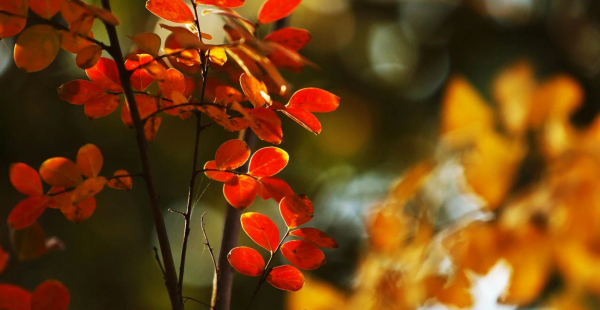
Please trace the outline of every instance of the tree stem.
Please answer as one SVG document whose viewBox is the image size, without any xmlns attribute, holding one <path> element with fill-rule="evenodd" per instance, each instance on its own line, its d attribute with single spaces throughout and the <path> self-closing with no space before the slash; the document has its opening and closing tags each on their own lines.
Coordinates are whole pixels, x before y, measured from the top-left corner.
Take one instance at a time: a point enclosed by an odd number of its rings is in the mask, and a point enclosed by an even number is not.
<svg viewBox="0 0 600 310">
<path fill-rule="evenodd" d="M 143 126 L 130 82 L 130 74 L 124 66 L 124 60 L 115 26 L 105 23 L 105 27 L 110 40 L 110 44 L 109 53 L 115 60 L 120 78 L 134 126 L 137 145 L 140 154 L 142 166 L 142 172 L 148 193 L 162 257 L 165 270 L 165 282 L 168 292 L 173 310 L 184 310 L 182 298 L 177 283 L 177 276 L 169 240 L 161 208 L 160 209 L 158 195 L 152 173 L 146 139 L 145 139 Z M 102 7 L 110 11 L 110 4 L 109 0 L 102 0 Z"/>
</svg>

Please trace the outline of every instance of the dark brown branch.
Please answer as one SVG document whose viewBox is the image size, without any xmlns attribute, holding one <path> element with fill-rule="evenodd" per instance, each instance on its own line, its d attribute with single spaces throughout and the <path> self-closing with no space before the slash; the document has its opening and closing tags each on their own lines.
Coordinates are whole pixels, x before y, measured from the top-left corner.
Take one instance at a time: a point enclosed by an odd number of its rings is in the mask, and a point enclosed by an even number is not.
<svg viewBox="0 0 600 310">
<path fill-rule="evenodd" d="M 182 298 L 177 283 L 177 276 L 168 235 L 165 224 L 151 168 L 147 144 L 144 134 L 144 130 L 143 125 L 134 96 L 130 82 L 130 74 L 124 66 L 124 59 L 117 33 L 116 28 L 108 23 L 104 23 L 111 45 L 108 51 L 116 62 L 120 79 L 123 87 L 128 104 L 135 131 L 137 146 L 140 154 L 143 171 L 142 171 L 146 185 L 150 201 L 153 216 L 165 270 L 165 283 L 170 297 L 171 305 L 173 310 L 184 310 Z M 102 7 L 111 12 L 109 0 L 102 0 Z"/>
<path fill-rule="evenodd" d="M 155 253 L 155 259 L 157 262 L 162 273 L 164 279 L 166 278 L 165 271 L 161 261 L 158 252 L 158 250 L 154 245 L 153 249 Z"/>
</svg>

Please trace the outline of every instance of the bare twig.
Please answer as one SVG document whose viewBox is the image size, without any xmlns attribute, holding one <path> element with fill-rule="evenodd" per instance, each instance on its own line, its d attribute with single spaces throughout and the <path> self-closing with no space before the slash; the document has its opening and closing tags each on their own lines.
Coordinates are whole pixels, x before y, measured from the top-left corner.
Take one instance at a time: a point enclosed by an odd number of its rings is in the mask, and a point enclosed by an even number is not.
<svg viewBox="0 0 600 310">
<path fill-rule="evenodd" d="M 163 276 L 163 278 L 166 278 L 166 276 L 164 268 L 162 264 L 158 253 L 158 250 L 154 245 L 153 249 L 155 253 L 155 258 L 158 264 Z"/>
<path fill-rule="evenodd" d="M 210 244 L 209 239 L 206 232 L 204 221 L 204 217 L 206 214 L 206 212 L 204 212 L 201 217 L 201 227 L 204 237 L 205 242 L 204 243 L 208 248 L 212 260 L 215 273 L 215 275 L 218 275 L 219 271 L 218 267 L 213 250 L 213 249 Z"/>
<path fill-rule="evenodd" d="M 124 59 L 115 26 L 104 22 L 111 45 L 108 51 L 116 62 L 119 75 L 128 104 L 135 131 L 137 146 L 140 154 L 142 166 L 142 171 L 150 200 L 151 207 L 165 270 L 165 283 L 170 297 L 171 305 L 173 310 L 184 310 L 182 298 L 177 283 L 177 276 L 168 235 L 165 224 L 151 168 L 146 140 L 144 134 L 144 130 L 143 125 L 134 96 L 130 82 L 130 74 L 124 66 Z M 109 0 L 102 0 L 102 7 L 107 10 L 111 11 Z"/>
<path fill-rule="evenodd" d="M 185 300 L 184 302 L 188 300 L 189 300 L 193 301 L 210 308 L 210 309 L 214 308 L 208 304 L 198 300 L 191 297 L 183 296 L 183 300 L 184 298 Z"/>
</svg>

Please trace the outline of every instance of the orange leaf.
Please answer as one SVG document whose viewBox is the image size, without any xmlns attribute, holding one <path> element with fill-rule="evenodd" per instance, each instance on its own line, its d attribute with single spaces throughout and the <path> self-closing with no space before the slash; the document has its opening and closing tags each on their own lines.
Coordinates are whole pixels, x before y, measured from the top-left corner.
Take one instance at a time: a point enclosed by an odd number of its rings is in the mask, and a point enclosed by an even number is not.
<svg viewBox="0 0 600 310">
<path fill-rule="evenodd" d="M 81 172 L 75 163 L 67 158 L 59 157 L 54 157 L 43 162 L 39 170 L 40 175 L 45 182 L 53 186 L 65 187 L 66 188 L 72 187 L 82 182 Z"/>
<path fill-rule="evenodd" d="M 220 7 L 231 8 L 236 8 L 241 6 L 245 4 L 245 0 L 196 0 L 195 3 L 197 4 L 208 5 L 212 5 Z"/>
<path fill-rule="evenodd" d="M 314 270 L 325 264 L 325 256 L 323 252 L 314 245 L 308 242 L 301 240 L 294 240 L 287 242 L 281 246 L 281 253 L 288 261 L 298 268 L 308 270 Z"/>
<path fill-rule="evenodd" d="M 257 276 L 261 275 L 265 267 L 265 262 L 262 256 L 255 250 L 251 248 L 242 246 L 234 248 L 228 254 L 227 258 L 231 266 L 238 272 L 245 275 L 250 276 Z"/>
<path fill-rule="evenodd" d="M 232 87 L 224 85 L 220 85 L 214 89 L 215 99 L 215 103 L 229 104 L 235 101 L 240 102 L 244 100 L 244 98 L 240 92 L 236 89 Z"/>
<path fill-rule="evenodd" d="M 120 103 L 120 98 L 118 95 L 106 94 L 97 99 L 87 102 L 84 107 L 84 112 L 89 119 L 95 119 L 106 116 L 112 113 L 117 107 Z"/>
<path fill-rule="evenodd" d="M 76 204 L 83 200 L 87 199 L 94 196 L 102 190 L 107 182 L 107 178 L 100 176 L 102 177 L 95 177 L 87 179 L 82 183 L 77 186 L 73 191 L 71 198 L 71 203 Z"/>
<path fill-rule="evenodd" d="M 115 61 L 109 58 L 101 57 L 99 61 L 92 67 L 85 70 L 87 75 L 92 81 L 100 86 L 106 90 L 119 93 L 123 92 L 121 82 L 119 78 L 118 71 Z"/>
<path fill-rule="evenodd" d="M 214 47 L 210 49 L 209 60 L 214 63 L 220 66 L 222 66 L 226 63 L 227 59 L 227 56 L 225 51 L 224 48 L 220 47 Z"/>
<path fill-rule="evenodd" d="M 64 187 L 59 187 L 53 186 L 48 192 L 48 197 L 50 197 L 50 202 L 49 200 L 48 208 L 59 209 L 63 206 L 71 205 L 71 197 L 73 193 L 72 191 L 65 191 Z"/>
<path fill-rule="evenodd" d="M 174 90 L 182 94 L 185 92 L 186 86 L 185 80 L 183 74 L 176 69 L 171 68 L 166 71 L 167 73 L 164 81 L 159 81 L 158 84 L 164 96 L 169 99 L 172 99 L 172 94 Z"/>
<path fill-rule="evenodd" d="M 0 13 L 0 39 L 14 36 L 23 30 L 26 26 L 27 18 L 22 18 L 27 17 L 28 9 L 28 1 L 24 0 L 2 0 L 0 3 L 0 10 L 8 12 L 22 17 L 11 16 L 4 14 Z"/>
<path fill-rule="evenodd" d="M 304 88 L 294 93 L 285 107 L 292 108 L 297 108 L 304 109 L 311 112 L 322 112 L 320 113 L 335 111 L 339 105 L 339 97 L 331 93 L 321 89 L 315 88 Z"/>
<path fill-rule="evenodd" d="M 249 101 L 256 107 L 263 107 L 270 99 L 266 85 L 261 81 L 250 75 L 243 73 L 240 77 L 240 83 L 243 91 L 248 98 Z"/>
<path fill-rule="evenodd" d="M 9 169 L 10 179 L 11 183 L 18 191 L 22 193 L 30 196 L 34 196 L 43 195 L 43 189 L 41 180 L 39 175 L 37 171 L 29 166 L 23 163 L 17 163 L 11 165 Z"/>
<path fill-rule="evenodd" d="M 139 115 L 141 119 L 144 119 L 150 115 L 158 110 L 156 98 L 152 96 L 141 94 L 134 96 L 135 100 L 137 104 Z M 129 108 L 126 103 L 122 108 L 121 113 L 121 118 L 124 124 L 129 127 L 133 127 L 133 121 L 132 121 Z"/>
<path fill-rule="evenodd" d="M 247 119 L 249 123 L 249 126 L 260 139 L 275 144 L 281 144 L 283 137 L 283 133 L 281 127 L 281 121 L 273 110 L 265 108 L 246 109 L 248 115 Z"/>
<path fill-rule="evenodd" d="M 250 161 L 248 171 L 249 174 L 256 177 L 270 177 L 280 172 L 287 164 L 289 160 L 289 156 L 287 152 L 279 148 L 275 147 L 265 147 L 255 152 Z"/>
<path fill-rule="evenodd" d="M 263 4 L 259 11 L 258 16 L 258 23 L 264 24 L 276 21 L 289 15 L 301 4 L 301 0 L 266 0 Z"/>
<path fill-rule="evenodd" d="M 96 201 L 94 197 L 90 197 L 80 201 L 74 205 L 69 205 L 61 206 L 61 211 L 66 218 L 71 221 L 75 223 L 80 223 L 87 219 L 94 213 L 96 206 Z"/>
<path fill-rule="evenodd" d="M 216 152 L 215 161 L 218 169 L 223 170 L 230 170 L 235 169 L 243 165 L 247 161 L 250 156 L 250 149 L 245 141 L 238 139 L 234 139 L 226 142 L 221 145 Z"/>
<path fill-rule="evenodd" d="M 139 47 L 139 49 L 153 56 L 157 56 L 161 46 L 161 37 L 156 34 L 152 32 L 146 32 L 148 33 L 143 33 L 133 36 L 128 37 Z"/>
<path fill-rule="evenodd" d="M 227 172 L 207 171 L 206 170 L 205 175 L 211 179 L 221 182 L 226 182 L 230 179 L 235 176 L 234 174 Z M 215 160 L 214 160 L 207 162 L 204 167 L 204 169 L 217 169 L 217 168 Z"/>
<path fill-rule="evenodd" d="M 279 203 L 285 196 L 294 195 L 294 193 L 290 186 L 284 181 L 278 178 L 274 177 L 264 177 L 259 179 L 259 184 L 258 195 L 264 200 L 272 198 Z"/>
<path fill-rule="evenodd" d="M 103 165 L 103 157 L 99 148 L 92 144 L 86 144 L 79 149 L 77 156 L 76 162 L 79 169 L 84 176 L 90 178 L 98 176 L 100 172 Z"/>
<path fill-rule="evenodd" d="M 103 88 L 96 84 L 92 82 L 84 80 L 75 80 L 62 85 L 58 89 L 58 93 L 60 98 L 72 104 L 84 104 L 98 100 L 107 98 L 105 96 L 113 96 L 106 93 Z"/>
<path fill-rule="evenodd" d="M 19 35 L 14 48 L 14 60 L 18 68 L 27 72 L 34 72 L 42 70 L 51 64 L 58 54 L 61 46 L 61 37 L 60 32 L 49 25 L 34 25 L 26 29 Z"/>
<path fill-rule="evenodd" d="M 31 310 L 31 293 L 23 288 L 14 285 L 8 284 L 0 284 L 0 309 L 15 310 Z"/>
<path fill-rule="evenodd" d="M 321 125 L 318 119 L 310 112 L 304 109 L 300 108 L 289 107 L 282 111 L 286 115 L 303 127 L 308 130 L 318 135 L 322 129 Z"/>
<path fill-rule="evenodd" d="M 70 301 L 70 295 L 68 289 L 60 282 L 56 280 L 47 280 L 36 287 L 31 297 L 31 310 L 65 310 L 68 308 Z"/>
<path fill-rule="evenodd" d="M 76 54 L 83 48 L 94 44 L 94 43 L 87 40 L 83 38 L 78 36 L 77 33 L 72 33 L 68 31 L 62 30 L 60 31 L 61 37 L 61 48 L 71 53 Z M 86 37 L 94 38 L 93 34 L 91 31 L 84 35 L 88 36 Z"/>
<path fill-rule="evenodd" d="M 156 135 L 159 128 L 162 122 L 162 118 L 157 116 L 156 116 L 149 118 L 144 124 L 144 131 L 145 139 L 148 141 L 153 141 L 156 139 Z"/>
<path fill-rule="evenodd" d="M 289 233 L 292 235 L 301 238 L 316 245 L 317 246 L 323 248 L 338 248 L 338 245 L 336 241 L 323 232 L 317 229 L 313 228 L 303 228 L 294 230 Z"/>
<path fill-rule="evenodd" d="M 60 9 L 61 15 L 70 27 L 70 33 L 82 33 L 84 34 L 89 32 L 93 26 L 94 18 L 93 16 L 86 7 L 75 1 L 63 1 Z"/>
<path fill-rule="evenodd" d="M 311 37 L 310 32 L 304 29 L 295 28 L 291 27 L 286 27 L 275 31 L 265 36 L 263 40 L 274 42 L 293 51 L 297 51 L 301 50 L 304 46 L 310 42 Z"/>
<path fill-rule="evenodd" d="M 241 224 L 243 229 L 250 238 L 259 245 L 272 253 L 277 249 L 279 241 L 279 230 L 273 221 L 268 217 L 262 214 L 254 212 L 248 212 L 241 215 Z"/>
<path fill-rule="evenodd" d="M 132 87 L 137 90 L 142 91 L 146 89 L 155 79 L 142 67 L 133 71 L 131 75 L 130 80 Z M 150 55 L 146 54 L 141 54 L 136 56 L 138 56 L 138 60 L 127 59 L 125 63 L 126 69 L 131 70 L 140 66 L 140 64 L 146 64 L 153 61 L 154 58 Z"/>
<path fill-rule="evenodd" d="M 13 208 L 8 217 L 7 222 L 11 229 L 18 229 L 26 227 L 32 225 L 42 214 L 46 208 L 49 201 L 49 197 L 45 196 L 32 196 L 23 200 Z"/>
<path fill-rule="evenodd" d="M 193 14 L 189 7 L 181 0 L 148 0 L 146 3 L 146 8 L 155 15 L 166 20 L 176 23 L 193 23 L 195 19 Z"/>
<path fill-rule="evenodd" d="M 302 225 L 308 222 L 313 219 L 314 208 L 312 203 L 305 195 L 302 194 L 289 196 L 284 197 L 280 202 L 280 210 L 282 217 L 289 228 L 294 228 Z"/>
<path fill-rule="evenodd" d="M 292 291 L 298 291 L 303 287 L 304 283 L 304 277 L 302 273 L 297 269 L 288 265 L 284 265 L 273 268 L 269 273 L 266 278 L 269 283 L 276 288 L 283 290 Z"/>
<path fill-rule="evenodd" d="M 228 202 L 234 207 L 238 209 L 242 210 L 250 206 L 254 200 L 257 192 L 257 183 L 252 177 L 244 175 L 236 176 L 231 178 L 224 184 L 223 191 L 225 197 Z"/>
<path fill-rule="evenodd" d="M 59 11 L 61 6 L 62 0 L 29 0 L 29 5 L 31 10 L 38 15 L 46 19 L 49 19 L 53 16 Z"/>
<path fill-rule="evenodd" d="M 113 178 L 109 180 L 106 185 L 111 188 L 124 190 L 128 191 L 132 189 L 132 178 L 128 176 L 129 174 L 126 170 L 118 170 L 113 173 Z M 126 176 L 128 177 L 117 177 L 118 176 Z"/>
<path fill-rule="evenodd" d="M 87 69 L 92 67 L 100 60 L 102 53 L 102 48 L 97 45 L 91 45 L 86 47 L 85 47 L 78 52 L 76 58 L 76 64 L 79 68 L 83 69 Z"/>
<path fill-rule="evenodd" d="M 33 224 L 25 228 L 14 230 L 10 230 L 10 236 L 11 244 L 18 257 L 21 261 L 37 259 L 49 251 L 57 249 L 64 249 L 64 244 L 60 240 L 53 238 L 46 239 L 45 233 L 42 227 L 35 221 Z"/>
</svg>

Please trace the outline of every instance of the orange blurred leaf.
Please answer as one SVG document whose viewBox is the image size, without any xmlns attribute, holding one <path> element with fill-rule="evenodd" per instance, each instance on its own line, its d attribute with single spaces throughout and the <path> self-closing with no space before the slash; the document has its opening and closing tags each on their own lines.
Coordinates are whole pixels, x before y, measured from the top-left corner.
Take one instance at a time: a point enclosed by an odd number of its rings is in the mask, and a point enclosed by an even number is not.
<svg viewBox="0 0 600 310">
<path fill-rule="evenodd" d="M 245 0 L 196 0 L 195 3 L 197 4 L 208 5 L 212 5 L 220 7 L 231 8 L 236 8 L 241 6 L 245 4 Z"/>
<path fill-rule="evenodd" d="M 106 116 L 110 114 L 117 108 L 120 103 L 120 98 L 118 95 L 106 94 L 97 99 L 86 102 L 84 108 L 84 112 L 86 116 L 90 119 L 95 119 Z"/>
<path fill-rule="evenodd" d="M 258 22 L 262 24 L 270 23 L 276 21 L 289 15 L 301 4 L 301 0 L 268 0 L 263 3 L 260 9 L 258 15 Z"/>
<path fill-rule="evenodd" d="M 265 84 L 249 74 L 243 73 L 240 77 L 240 83 L 243 91 L 248 98 L 249 101 L 256 107 L 263 107 L 266 103 L 270 101 L 267 88 Z"/>
<path fill-rule="evenodd" d="M 106 93 L 104 89 L 98 85 L 92 82 L 84 80 L 75 80 L 69 82 L 62 85 L 58 88 L 58 93 L 60 98 L 72 104 L 85 104 L 89 102 L 92 102 L 106 98 L 108 96 L 113 96 Z"/>
<path fill-rule="evenodd" d="M 125 170 L 118 170 L 114 172 L 113 177 L 108 181 L 106 185 L 111 188 L 124 190 L 128 191 L 132 189 L 132 180 L 130 176 L 127 176 L 130 174 Z M 126 176 L 124 177 L 117 177 L 119 176 Z"/>
<path fill-rule="evenodd" d="M 38 15 L 46 19 L 49 19 L 57 13 L 60 9 L 62 0 L 29 0 L 29 6 L 32 11 Z"/>
<path fill-rule="evenodd" d="M 76 64 L 79 68 L 83 69 L 87 69 L 93 67 L 100 60 L 102 53 L 102 48 L 97 45 L 91 45 L 81 49 L 77 54 L 76 60 Z"/>
<path fill-rule="evenodd" d="M 99 177 L 95 177 L 87 179 L 80 184 L 74 189 L 72 194 L 71 199 L 72 204 L 77 204 L 81 201 L 92 197 L 101 191 L 102 191 L 107 182 L 107 178 L 101 176 Z"/>
<path fill-rule="evenodd" d="M 148 33 L 143 33 L 132 36 L 128 36 L 141 50 L 155 57 L 157 56 L 161 46 L 161 38 L 156 34 L 152 32 L 146 32 Z"/>
<path fill-rule="evenodd" d="M 156 139 L 156 135 L 159 128 L 162 122 L 162 118 L 157 116 L 153 116 L 146 120 L 144 124 L 144 131 L 145 139 L 148 141 L 153 141 Z"/>
<path fill-rule="evenodd" d="M 183 0 L 148 0 L 146 3 L 146 8 L 155 15 L 166 20 L 176 23 L 192 23 L 196 20 L 191 10 Z"/>
<path fill-rule="evenodd" d="M 31 297 L 31 310 L 65 310 L 68 308 L 70 301 L 70 294 L 67 288 L 60 282 L 56 280 L 47 280 L 36 287 Z"/>
<path fill-rule="evenodd" d="M 53 237 L 47 239 L 43 229 L 36 221 L 31 225 L 22 229 L 10 230 L 10 239 L 12 248 L 16 252 L 18 259 L 23 261 L 36 259 L 50 251 L 59 249 L 64 250 L 64 244 L 59 240 Z"/>
<path fill-rule="evenodd" d="M 23 288 L 10 284 L 0 284 L 0 309 L 15 310 L 31 310 L 31 293 Z"/>
<path fill-rule="evenodd" d="M 2 0 L 0 3 L 0 10 L 8 12 L 23 17 L 10 16 L 6 14 L 0 13 L 0 39 L 6 38 L 14 36 L 22 31 L 25 27 L 27 22 L 28 4 L 28 0 Z"/>
<path fill-rule="evenodd" d="M 76 204 L 72 205 L 63 205 L 60 210 L 67 219 L 75 223 L 80 223 L 87 219 L 94 213 L 96 206 L 96 201 L 93 196 L 86 199 L 80 201 Z"/>
<path fill-rule="evenodd" d="M 85 70 L 87 75 L 90 79 L 92 81 L 103 88 L 108 91 L 120 93 L 123 92 L 121 82 L 119 77 L 118 72 L 117 66 L 114 60 L 105 57 L 101 57 L 99 61 L 92 67 Z"/>
</svg>

